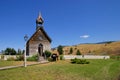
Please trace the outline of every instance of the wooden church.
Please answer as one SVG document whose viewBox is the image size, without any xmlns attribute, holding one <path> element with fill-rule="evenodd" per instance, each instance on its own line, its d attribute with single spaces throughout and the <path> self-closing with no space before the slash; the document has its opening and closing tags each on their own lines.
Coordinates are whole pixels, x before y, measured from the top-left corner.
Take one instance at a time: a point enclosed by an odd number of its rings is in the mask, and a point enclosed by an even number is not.
<svg viewBox="0 0 120 80">
<path fill-rule="evenodd" d="M 43 24 L 44 22 L 42 17 L 41 14 L 39 14 L 36 20 L 36 30 L 34 34 L 33 34 L 27 42 L 26 45 L 26 52 L 27 56 L 33 56 L 31 55 L 39 54 L 41 57 L 43 55 L 45 50 L 46 50 L 50 51 L 51 49 L 51 39 L 48 35 L 44 29 Z"/>
</svg>

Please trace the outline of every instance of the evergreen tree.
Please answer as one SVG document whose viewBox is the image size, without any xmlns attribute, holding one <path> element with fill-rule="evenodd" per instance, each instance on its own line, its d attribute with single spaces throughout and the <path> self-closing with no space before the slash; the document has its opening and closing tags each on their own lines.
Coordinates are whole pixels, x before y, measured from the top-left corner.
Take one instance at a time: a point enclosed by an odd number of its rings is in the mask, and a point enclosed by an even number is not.
<svg viewBox="0 0 120 80">
<path fill-rule="evenodd" d="M 73 52 L 73 48 L 71 46 L 69 53 L 70 54 L 74 53 Z"/>
<path fill-rule="evenodd" d="M 63 54 L 63 46 L 59 45 L 57 49 L 57 50 L 60 56 L 61 55 Z"/>
<path fill-rule="evenodd" d="M 22 54 L 22 50 L 20 49 L 18 49 L 17 54 L 20 55 Z"/>
<path fill-rule="evenodd" d="M 81 52 L 78 50 L 77 49 L 76 55 L 81 55 Z"/>
</svg>

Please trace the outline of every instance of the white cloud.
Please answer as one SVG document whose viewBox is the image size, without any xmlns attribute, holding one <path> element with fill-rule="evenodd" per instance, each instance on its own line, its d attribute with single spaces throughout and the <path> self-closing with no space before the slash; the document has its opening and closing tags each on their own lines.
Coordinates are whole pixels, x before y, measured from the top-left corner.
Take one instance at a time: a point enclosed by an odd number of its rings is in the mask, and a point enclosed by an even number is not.
<svg viewBox="0 0 120 80">
<path fill-rule="evenodd" d="M 83 35 L 81 36 L 80 37 L 80 38 L 84 38 L 85 39 L 91 36 L 87 35 Z"/>
</svg>

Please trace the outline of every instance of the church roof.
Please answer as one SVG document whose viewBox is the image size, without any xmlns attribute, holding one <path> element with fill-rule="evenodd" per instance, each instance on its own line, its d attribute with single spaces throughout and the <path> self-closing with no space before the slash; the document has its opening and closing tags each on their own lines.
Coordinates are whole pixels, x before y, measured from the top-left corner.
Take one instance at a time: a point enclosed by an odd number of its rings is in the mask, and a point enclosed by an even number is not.
<svg viewBox="0 0 120 80">
<path fill-rule="evenodd" d="M 51 39 L 45 31 L 43 27 L 38 27 L 40 28 L 36 30 L 36 31 L 30 38 L 27 42 L 28 44 L 30 40 L 36 35 L 39 30 L 43 31 L 42 32 L 51 44 L 52 39 L 51 41 Z"/>
</svg>

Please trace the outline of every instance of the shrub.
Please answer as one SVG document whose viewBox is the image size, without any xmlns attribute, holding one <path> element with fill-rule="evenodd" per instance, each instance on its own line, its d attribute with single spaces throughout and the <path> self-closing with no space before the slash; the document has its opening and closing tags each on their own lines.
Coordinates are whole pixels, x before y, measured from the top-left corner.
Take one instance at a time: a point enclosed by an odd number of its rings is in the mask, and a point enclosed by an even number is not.
<svg viewBox="0 0 120 80">
<path fill-rule="evenodd" d="M 17 55 L 16 57 L 16 61 L 23 61 L 24 60 L 24 56 L 22 55 Z"/>
<path fill-rule="evenodd" d="M 75 59 L 71 59 L 71 63 L 76 63 L 77 59 L 76 57 Z"/>
<path fill-rule="evenodd" d="M 74 58 L 76 59 L 71 59 L 71 63 L 78 64 L 89 64 L 90 62 L 85 59 L 80 59 Z"/>
<path fill-rule="evenodd" d="M 27 60 L 28 61 L 37 61 L 38 59 L 38 55 L 33 55 L 32 57 L 28 57 Z"/>
<path fill-rule="evenodd" d="M 120 56 L 110 56 L 110 59 L 113 59 L 120 60 Z"/>
<path fill-rule="evenodd" d="M 45 52 L 46 58 L 49 58 L 51 56 L 51 52 L 46 50 Z"/>
<path fill-rule="evenodd" d="M 79 59 L 75 62 L 78 64 L 89 64 L 89 62 L 84 59 L 82 60 L 83 59 Z"/>
<path fill-rule="evenodd" d="M 110 59 L 115 59 L 115 56 L 110 56 Z"/>
<path fill-rule="evenodd" d="M 52 62 L 54 60 L 52 58 L 48 58 L 48 61 Z"/>
<path fill-rule="evenodd" d="M 60 60 L 64 60 L 64 56 L 62 55 L 60 55 Z"/>
<path fill-rule="evenodd" d="M 120 56 L 117 56 L 117 60 L 120 60 Z"/>
</svg>

